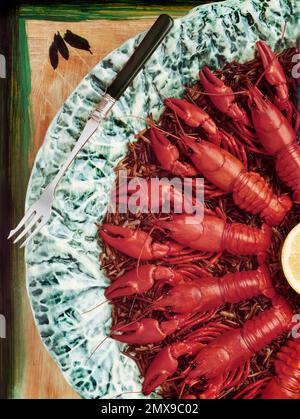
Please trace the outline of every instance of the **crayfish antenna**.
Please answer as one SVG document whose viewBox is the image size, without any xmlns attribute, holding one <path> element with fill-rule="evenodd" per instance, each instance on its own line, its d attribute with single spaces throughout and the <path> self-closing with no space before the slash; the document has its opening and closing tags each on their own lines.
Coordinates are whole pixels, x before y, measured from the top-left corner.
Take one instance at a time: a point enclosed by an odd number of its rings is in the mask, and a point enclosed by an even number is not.
<svg viewBox="0 0 300 419">
<path fill-rule="evenodd" d="M 209 96 L 219 96 L 217 97 L 224 96 L 228 96 L 228 93 L 209 93 L 201 91 L 199 94 Z M 246 89 L 244 90 L 234 91 L 230 94 L 235 95 L 248 95 L 248 93 Z"/>
<path fill-rule="evenodd" d="M 158 89 L 156 85 L 157 84 L 153 84 L 153 86 L 157 93 L 161 98 L 161 99 L 165 100 L 167 97 L 160 91 Z"/>
<path fill-rule="evenodd" d="M 178 398 L 181 399 L 182 399 L 183 393 L 186 385 L 186 381 L 183 381 L 182 386 L 181 386 Z"/>
<path fill-rule="evenodd" d="M 110 335 L 107 336 L 101 341 L 100 342 L 92 351 L 90 355 L 88 357 L 85 364 L 86 366 L 88 362 L 89 362 L 92 357 L 96 352 L 109 337 L 110 339 Z"/>
<path fill-rule="evenodd" d="M 103 305 L 107 303 L 110 303 L 110 300 L 107 299 L 103 301 L 92 308 L 84 312 L 80 313 L 80 315 L 84 315 L 91 312 L 92 311 Z"/>
<path fill-rule="evenodd" d="M 147 308 L 139 317 L 135 318 L 132 322 L 125 324 L 123 324 L 119 327 L 114 329 L 114 332 L 122 331 L 122 329 L 127 327 L 132 324 L 140 320 L 146 315 L 147 315 L 149 311 L 151 311 L 152 308 L 151 305 L 147 307 Z M 88 363 L 88 362 L 96 352 L 102 345 L 107 339 L 112 338 L 112 334 L 111 333 L 107 336 L 93 349 L 91 353 L 87 359 L 86 364 Z"/>
<path fill-rule="evenodd" d="M 180 137 L 176 136 L 176 135 L 165 130 L 160 127 L 159 125 L 155 124 L 153 119 L 152 118 L 148 120 L 151 122 L 149 122 L 149 126 L 156 129 L 157 130 L 164 134 L 172 137 L 177 140 L 180 140 Z"/>
<path fill-rule="evenodd" d="M 268 381 L 270 381 L 271 377 L 266 377 L 264 378 L 246 386 L 246 387 L 233 397 L 233 399 L 240 399 L 238 398 L 250 399 L 254 398 L 260 394 Z"/>
</svg>

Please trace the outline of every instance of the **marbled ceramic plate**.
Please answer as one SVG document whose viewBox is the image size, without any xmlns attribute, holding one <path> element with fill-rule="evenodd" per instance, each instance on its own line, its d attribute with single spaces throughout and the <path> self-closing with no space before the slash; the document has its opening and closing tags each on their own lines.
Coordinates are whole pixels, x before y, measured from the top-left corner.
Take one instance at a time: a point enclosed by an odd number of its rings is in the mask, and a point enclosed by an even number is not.
<svg viewBox="0 0 300 419">
<path fill-rule="evenodd" d="M 37 327 L 44 343 L 72 387 L 84 398 L 113 398 L 122 393 L 140 390 L 141 378 L 135 363 L 121 353 L 122 345 L 108 338 L 89 360 L 89 355 L 101 340 L 109 333 L 111 314 L 110 305 L 104 305 L 88 314 L 82 314 L 104 300 L 103 292 L 109 281 L 100 269 L 98 260 L 101 249 L 96 239 L 97 231 L 96 222 L 100 222 L 106 211 L 110 189 L 114 179 L 114 167 L 125 154 L 128 141 L 133 141 L 133 135 L 145 127 L 142 121 L 127 115 L 147 116 L 151 111 L 156 118 L 163 107 L 157 90 L 166 96 L 180 96 L 185 83 L 195 80 L 203 64 L 221 68 L 227 61 L 238 60 L 242 62 L 253 57 L 255 41 L 259 39 L 266 40 L 273 49 L 278 44 L 285 20 L 287 24 L 283 47 L 292 45 L 296 39 L 299 11 L 296 0 L 234 0 L 197 7 L 184 17 L 176 20 L 173 29 L 111 113 L 73 163 L 57 188 L 51 220 L 26 247 L 27 286 Z M 104 91 L 131 54 L 143 35 L 142 34 L 127 42 L 104 59 L 84 78 L 62 107 L 49 128 L 44 143 L 37 156 L 28 187 L 26 207 L 33 203 L 56 173 L 78 138 L 91 111 L 99 101 Z M 131 394 L 123 394 L 124 399 Z"/>
</svg>

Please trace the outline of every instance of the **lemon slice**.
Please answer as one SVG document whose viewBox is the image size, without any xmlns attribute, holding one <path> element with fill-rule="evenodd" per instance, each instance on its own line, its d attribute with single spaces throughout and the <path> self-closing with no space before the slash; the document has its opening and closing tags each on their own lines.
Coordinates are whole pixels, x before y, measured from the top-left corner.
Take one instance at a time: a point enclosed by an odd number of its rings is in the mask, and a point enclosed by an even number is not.
<svg viewBox="0 0 300 419">
<path fill-rule="evenodd" d="M 290 285 L 294 290 L 300 294 L 300 223 L 292 229 L 286 238 L 282 250 L 282 254 L 281 258 L 283 270 L 286 278 Z"/>
</svg>

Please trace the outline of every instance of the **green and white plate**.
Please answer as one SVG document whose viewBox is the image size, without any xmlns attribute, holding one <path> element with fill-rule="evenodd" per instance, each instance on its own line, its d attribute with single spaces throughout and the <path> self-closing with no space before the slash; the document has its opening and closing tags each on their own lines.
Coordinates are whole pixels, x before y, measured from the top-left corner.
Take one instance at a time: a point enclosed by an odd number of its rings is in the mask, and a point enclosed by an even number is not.
<svg viewBox="0 0 300 419">
<path fill-rule="evenodd" d="M 122 354 L 122 345 L 108 338 L 89 360 L 90 353 L 109 332 L 111 321 L 111 307 L 107 304 L 86 314 L 82 314 L 104 300 L 103 293 L 109 282 L 99 266 L 100 246 L 96 239 L 97 233 L 96 223 L 101 222 L 107 207 L 110 189 L 114 180 L 114 167 L 126 153 L 128 143 L 145 125 L 143 121 L 129 116 L 146 117 L 151 112 L 156 118 L 162 110 L 162 101 L 158 91 L 165 96 L 181 96 L 186 82 L 192 82 L 197 78 L 199 69 L 205 64 L 219 68 L 229 61 L 236 60 L 243 62 L 254 57 L 255 43 L 258 39 L 266 40 L 272 49 L 278 45 L 285 21 L 288 25 L 282 47 L 294 45 L 297 33 L 299 18 L 299 0 L 233 0 L 197 7 L 184 17 L 176 20 L 173 29 L 123 96 L 107 119 L 99 128 L 72 164 L 57 188 L 50 221 L 28 245 L 26 251 L 27 287 L 36 324 L 42 340 L 71 386 L 84 398 L 138 397 L 138 394 L 119 394 L 140 391 L 142 379 L 134 362 Z M 37 155 L 27 191 L 26 209 L 36 200 L 64 162 L 79 136 L 91 112 L 100 100 L 103 92 L 126 62 L 144 34 L 140 34 L 111 53 L 84 78 L 59 111 L 48 130 L 44 143 Z"/>
</svg>

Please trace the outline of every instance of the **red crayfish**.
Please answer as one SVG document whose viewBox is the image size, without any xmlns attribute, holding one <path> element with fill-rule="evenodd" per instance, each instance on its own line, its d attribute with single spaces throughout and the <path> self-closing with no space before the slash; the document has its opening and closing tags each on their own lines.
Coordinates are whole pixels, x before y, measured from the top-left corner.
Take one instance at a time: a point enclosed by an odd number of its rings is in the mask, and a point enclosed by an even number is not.
<svg viewBox="0 0 300 419">
<path fill-rule="evenodd" d="M 190 158 L 198 170 L 210 181 L 222 190 L 232 193 L 235 204 L 242 209 L 254 214 L 260 214 L 267 224 L 272 226 L 280 223 L 292 206 L 292 201 L 287 195 L 279 196 L 275 196 L 271 188 L 262 176 L 254 172 L 248 172 L 240 161 L 227 151 L 213 144 L 201 139 L 185 135 L 181 137 Z"/>
<path fill-rule="evenodd" d="M 286 111 L 286 112 L 290 121 L 293 107 L 289 99 L 289 91 L 288 87 L 287 80 L 282 67 L 278 59 L 274 53 L 266 43 L 262 41 L 258 41 L 256 45 L 262 61 L 263 66 L 265 70 L 263 74 L 266 79 L 270 85 L 274 86 L 276 93 L 275 98 L 275 102 L 278 107 L 281 111 Z"/>
<path fill-rule="evenodd" d="M 297 141 L 296 133 L 289 122 L 286 118 L 275 105 L 255 87 L 249 87 L 250 99 L 250 108 L 254 127 L 261 143 L 266 151 L 276 158 L 276 170 L 279 176 L 294 192 L 294 200 L 300 202 L 300 147 Z"/>
<path fill-rule="evenodd" d="M 207 66 L 204 66 L 202 70 L 199 73 L 200 79 L 205 91 L 216 108 L 227 115 L 234 120 L 244 125 L 253 126 L 245 110 L 235 102 L 235 94 L 229 86 L 226 86 L 224 82 L 213 74 Z M 270 85 L 274 87 L 276 92 L 275 99 L 276 104 L 281 111 L 286 111 L 290 119 L 293 108 L 289 100 L 289 94 L 286 76 L 285 75 L 283 69 L 276 56 L 264 41 L 258 41 L 256 44 L 261 58 L 264 69 L 263 75 Z"/>
<path fill-rule="evenodd" d="M 220 144 L 222 136 L 218 128 L 213 120 L 204 110 L 197 106 L 183 99 L 175 98 L 167 98 L 164 102 L 165 105 L 174 111 L 175 115 L 180 117 L 188 126 L 195 128 L 201 128 L 203 131 L 212 142 L 218 145 Z"/>
<path fill-rule="evenodd" d="M 272 232 L 270 228 L 265 224 L 262 225 L 261 229 L 241 223 L 229 223 L 222 219 L 215 216 L 205 216 L 202 220 L 196 215 L 188 215 L 182 214 L 180 215 L 171 215 L 168 220 L 159 219 L 155 220 L 155 225 L 160 228 L 163 228 L 167 234 L 169 236 L 178 243 L 184 246 L 188 246 L 194 249 L 210 252 L 221 252 L 226 251 L 235 255 L 248 255 L 253 254 L 260 255 L 264 255 L 270 244 Z"/>
<path fill-rule="evenodd" d="M 254 295 L 263 294 L 270 297 L 273 291 L 269 271 L 265 265 L 260 266 L 257 270 L 229 273 L 220 278 L 216 278 L 203 275 L 200 267 L 200 273 L 190 272 L 183 269 L 175 269 L 161 265 L 147 264 L 138 267 L 117 278 L 105 291 L 105 297 L 110 300 L 126 296 L 143 293 L 148 291 L 157 283 L 161 289 L 165 284 L 174 287 L 166 296 L 161 296 L 153 306 L 156 310 L 165 307 L 170 307 L 174 312 L 181 313 L 190 312 L 198 309 L 202 311 L 216 307 L 225 303 L 224 298 L 228 302 L 236 302 Z M 211 304 L 211 300 L 214 307 L 206 306 Z M 189 304 L 185 304 L 188 299 Z M 180 295 L 184 296 L 183 300 Z"/>
<path fill-rule="evenodd" d="M 141 230 L 133 230 L 128 227 L 117 226 L 108 224 L 101 225 L 99 233 L 103 240 L 116 249 L 125 254 L 134 258 L 142 260 L 152 260 L 179 254 L 187 247 L 205 252 L 220 252 L 227 251 L 232 254 L 237 255 L 243 255 L 254 254 L 263 256 L 269 247 L 272 233 L 270 228 L 265 224 L 260 229 L 240 223 L 228 223 L 223 219 L 214 216 L 204 215 L 204 218 L 196 215 L 179 214 L 170 216 L 168 220 L 158 219 L 154 221 L 155 226 L 164 229 L 167 233 L 176 242 L 170 241 L 158 242 L 153 240 L 149 234 Z"/>
<path fill-rule="evenodd" d="M 286 346 L 283 346 L 278 354 L 275 363 L 275 375 L 266 386 L 260 398 L 271 399 L 300 399 L 300 342 L 299 338 L 294 340 L 289 340 Z"/>
<path fill-rule="evenodd" d="M 299 339 L 290 339 L 285 346 L 282 347 L 278 353 L 274 363 L 275 373 L 271 378 L 267 377 L 246 386 L 242 391 L 237 394 L 234 398 L 240 398 L 251 399 L 258 396 L 263 399 L 300 399 L 300 340 Z"/>
<path fill-rule="evenodd" d="M 170 377 L 174 375 L 178 367 L 178 361 L 181 356 L 193 356 L 191 363 L 191 368 L 187 369 L 183 384 L 192 387 L 204 377 L 208 382 L 206 391 L 201 396 L 202 398 L 209 397 L 216 397 L 223 388 L 228 384 L 230 373 L 244 367 L 254 354 L 271 342 L 289 328 L 292 317 L 292 310 L 282 297 L 275 297 L 273 301 L 273 307 L 263 312 L 252 319 L 245 322 L 241 328 L 231 330 L 219 324 L 215 326 L 218 336 L 211 340 L 205 345 L 202 340 L 203 336 L 200 328 L 181 342 L 176 342 L 163 348 L 154 358 L 146 373 L 143 385 L 143 393 L 148 394 Z M 207 326 L 203 331 L 205 336 L 207 330 Z"/>
<path fill-rule="evenodd" d="M 117 297 L 147 291 L 152 287 L 155 280 L 160 282 L 160 286 L 167 284 L 174 286 L 167 294 L 160 297 L 150 305 L 151 310 L 166 312 L 168 310 L 176 314 L 169 320 L 159 321 L 153 318 L 145 318 L 125 324 L 117 324 L 113 326 L 111 336 L 118 341 L 129 343 L 140 344 L 160 342 L 189 322 L 189 327 L 207 319 L 206 312 L 213 311 L 226 303 L 235 303 L 262 294 L 272 298 L 275 294 L 270 276 L 266 266 L 261 266 L 258 270 L 230 273 L 220 278 L 208 277 L 201 277 L 190 274 L 186 276 L 168 267 L 149 265 L 144 265 L 140 271 L 136 269 L 117 279 L 107 290 L 105 295 L 109 298 Z M 159 276 L 149 278 L 149 274 Z M 146 273 L 146 277 L 138 277 Z"/>
</svg>

